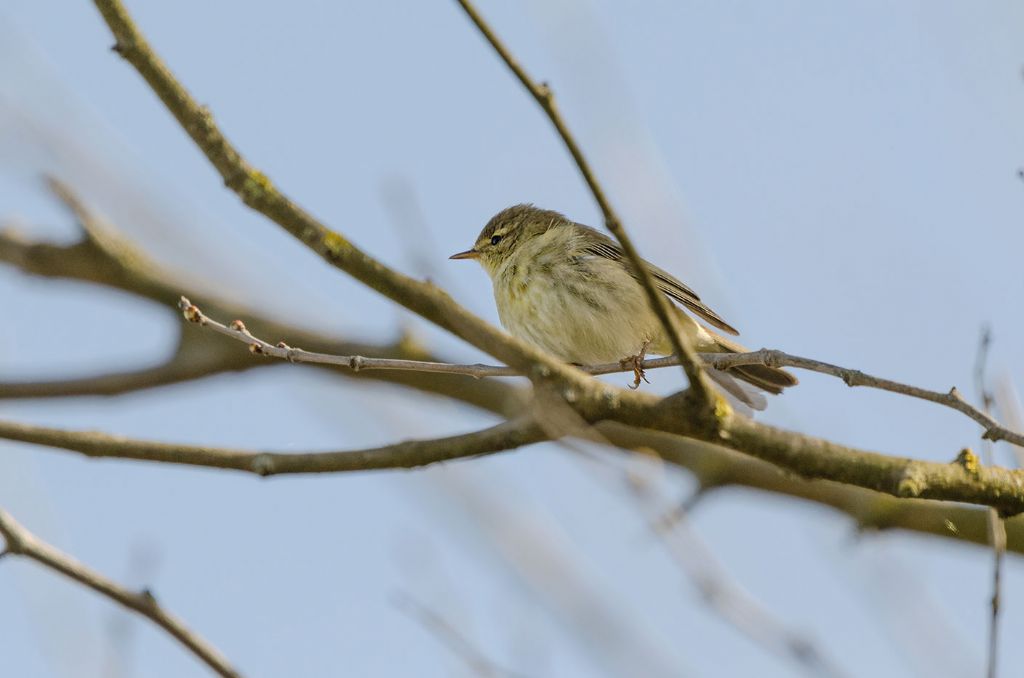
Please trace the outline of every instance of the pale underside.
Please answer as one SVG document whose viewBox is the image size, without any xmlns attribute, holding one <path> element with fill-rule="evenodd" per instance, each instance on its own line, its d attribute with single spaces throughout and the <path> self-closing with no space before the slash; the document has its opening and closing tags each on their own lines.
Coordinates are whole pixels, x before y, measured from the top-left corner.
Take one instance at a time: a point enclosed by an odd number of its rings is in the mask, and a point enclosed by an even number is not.
<svg viewBox="0 0 1024 678">
<path fill-rule="evenodd" d="M 665 355 L 673 352 L 662 327 L 649 305 L 642 287 L 621 262 L 586 252 L 581 243 L 571 242 L 552 248 L 553 240 L 573 240 L 572 229 L 555 228 L 521 245 L 518 251 L 492 272 L 497 309 L 502 323 L 510 333 L 538 345 L 564 361 L 582 364 L 606 363 L 637 355 L 646 344 L 648 354 Z M 674 306 L 678 330 L 685 333 L 699 350 L 719 350 L 711 334 Z"/>
</svg>

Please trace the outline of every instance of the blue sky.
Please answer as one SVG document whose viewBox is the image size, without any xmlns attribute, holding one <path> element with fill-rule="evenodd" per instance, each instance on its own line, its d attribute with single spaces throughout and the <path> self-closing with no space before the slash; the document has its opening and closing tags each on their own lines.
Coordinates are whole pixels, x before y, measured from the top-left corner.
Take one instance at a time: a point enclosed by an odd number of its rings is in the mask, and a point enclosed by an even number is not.
<svg viewBox="0 0 1024 678">
<path fill-rule="evenodd" d="M 1024 184 L 1015 173 L 1024 163 L 1023 7 L 1017 2 L 710 3 L 533 2 L 481 2 L 480 8 L 536 78 L 548 81 L 643 254 L 679 276 L 742 331 L 747 345 L 779 348 L 936 389 L 969 388 L 980 327 L 993 326 L 991 373 L 1021 385 Z M 260 480 L 223 473 L 79 459 L 24 445 L 0 444 L 0 503 L 41 536 L 116 579 L 152 586 L 163 601 L 252 676 L 445 676 L 473 674 L 394 600 L 404 592 L 450 619 L 495 663 L 529 676 L 649 675 L 796 675 L 795 666 L 754 644 L 707 610 L 620 483 L 621 459 L 594 462 L 552 444 L 426 471 Z M 135 2 L 127 5 L 159 51 L 252 162 L 317 216 L 387 263 L 433 277 L 482 317 L 498 321 L 483 271 L 445 256 L 465 248 L 489 216 L 512 202 L 531 201 L 597 226 L 598 212 L 546 120 L 451 2 Z M 436 349 L 473 361 L 482 356 L 332 270 L 232 196 L 134 72 L 108 51 L 112 40 L 91 4 L 8 0 L 0 11 L 0 214 L 39 238 L 73 239 L 71 221 L 46 194 L 37 177 L 51 171 L 74 185 L 127 235 L 186 281 L 292 322 L 357 338 L 385 341 L 406 326 Z M 847 675 L 976 676 L 982 666 L 990 571 L 985 551 L 907 534 L 856 535 L 843 517 L 785 499 L 729 489 L 698 505 L 692 524 L 728 577 L 791 627 L 806 633 Z M 282 449 L 342 448 L 470 430 L 491 419 L 453 404 L 283 365 L 120 398 L 0 403 L 2 417 L 167 440 Z M 11 676 L 201 675 L 205 669 L 145 622 L 25 562 L 0 566 L 0 635 Z M 72 283 L 34 280 L 0 268 L 0 377 L 25 379 L 90 373 L 156 362 L 173 347 L 176 319 L 150 303 Z M 939 461 L 979 443 L 977 427 L 955 412 L 802 374 L 802 385 L 772 402 L 763 420 L 870 449 Z M 1003 639 L 1024 630 L 1024 576 L 1011 557 L 1004 588 Z M 397 188 L 414 194 L 427 233 L 400 228 L 386 202 Z M 667 468 L 652 481 L 665 508 L 689 493 L 690 478 Z M 1003 642 L 1003 671 L 1024 661 L 1024 646 Z M 678 389 L 678 370 L 653 374 L 658 392 Z"/>
</svg>

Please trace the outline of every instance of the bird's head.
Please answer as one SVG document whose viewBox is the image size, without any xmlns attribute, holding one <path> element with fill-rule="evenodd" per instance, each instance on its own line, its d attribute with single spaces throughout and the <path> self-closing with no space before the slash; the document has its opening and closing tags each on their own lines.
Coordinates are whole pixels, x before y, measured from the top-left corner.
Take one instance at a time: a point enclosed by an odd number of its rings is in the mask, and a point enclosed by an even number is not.
<svg viewBox="0 0 1024 678">
<path fill-rule="evenodd" d="M 452 255 L 449 259 L 476 259 L 490 274 L 497 270 L 511 257 L 522 250 L 527 243 L 545 233 L 553 226 L 567 221 L 565 217 L 554 211 L 540 209 L 530 204 L 519 204 L 505 209 L 492 217 L 480 233 L 471 249 Z"/>
</svg>

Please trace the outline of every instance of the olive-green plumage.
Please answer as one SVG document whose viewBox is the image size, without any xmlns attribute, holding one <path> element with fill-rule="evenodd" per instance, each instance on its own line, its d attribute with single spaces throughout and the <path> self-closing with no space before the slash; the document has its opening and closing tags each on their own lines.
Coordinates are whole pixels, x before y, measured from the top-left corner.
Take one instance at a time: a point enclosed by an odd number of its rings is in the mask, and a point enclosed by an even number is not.
<svg viewBox="0 0 1024 678">
<path fill-rule="evenodd" d="M 581 364 L 602 364 L 635 356 L 645 349 L 650 353 L 665 355 L 673 353 L 665 331 L 651 309 L 642 287 L 617 243 L 594 229 L 575 223 L 559 213 L 524 204 L 507 208 L 493 217 L 481 232 L 472 248 L 451 258 L 476 258 L 491 277 L 500 321 L 511 334 L 536 344 L 564 361 Z M 734 336 L 738 332 L 701 301 L 695 292 L 661 269 L 645 261 L 660 291 L 711 325 Z M 746 349 L 710 329 L 705 328 L 679 308 L 674 307 L 678 331 L 685 333 L 698 352 L 740 352 Z M 795 377 L 783 370 L 761 366 L 745 366 L 731 369 L 728 373 L 772 394 L 796 383 Z M 763 399 L 742 389 L 726 374 L 713 369 L 708 372 L 726 390 L 752 407 L 763 408 Z"/>
</svg>

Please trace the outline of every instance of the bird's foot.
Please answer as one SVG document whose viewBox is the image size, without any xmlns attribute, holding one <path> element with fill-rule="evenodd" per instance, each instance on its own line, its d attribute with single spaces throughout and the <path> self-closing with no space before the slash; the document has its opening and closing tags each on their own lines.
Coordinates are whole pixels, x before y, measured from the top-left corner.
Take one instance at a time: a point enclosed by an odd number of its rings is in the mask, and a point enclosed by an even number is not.
<svg viewBox="0 0 1024 678">
<path fill-rule="evenodd" d="M 630 388 L 635 390 L 640 387 L 641 381 L 650 383 L 646 377 L 645 372 L 642 366 L 646 355 L 646 351 L 649 345 L 650 341 L 645 341 L 636 355 L 624 358 L 619 363 L 624 367 L 631 367 L 634 375 L 634 381 Z"/>
</svg>

